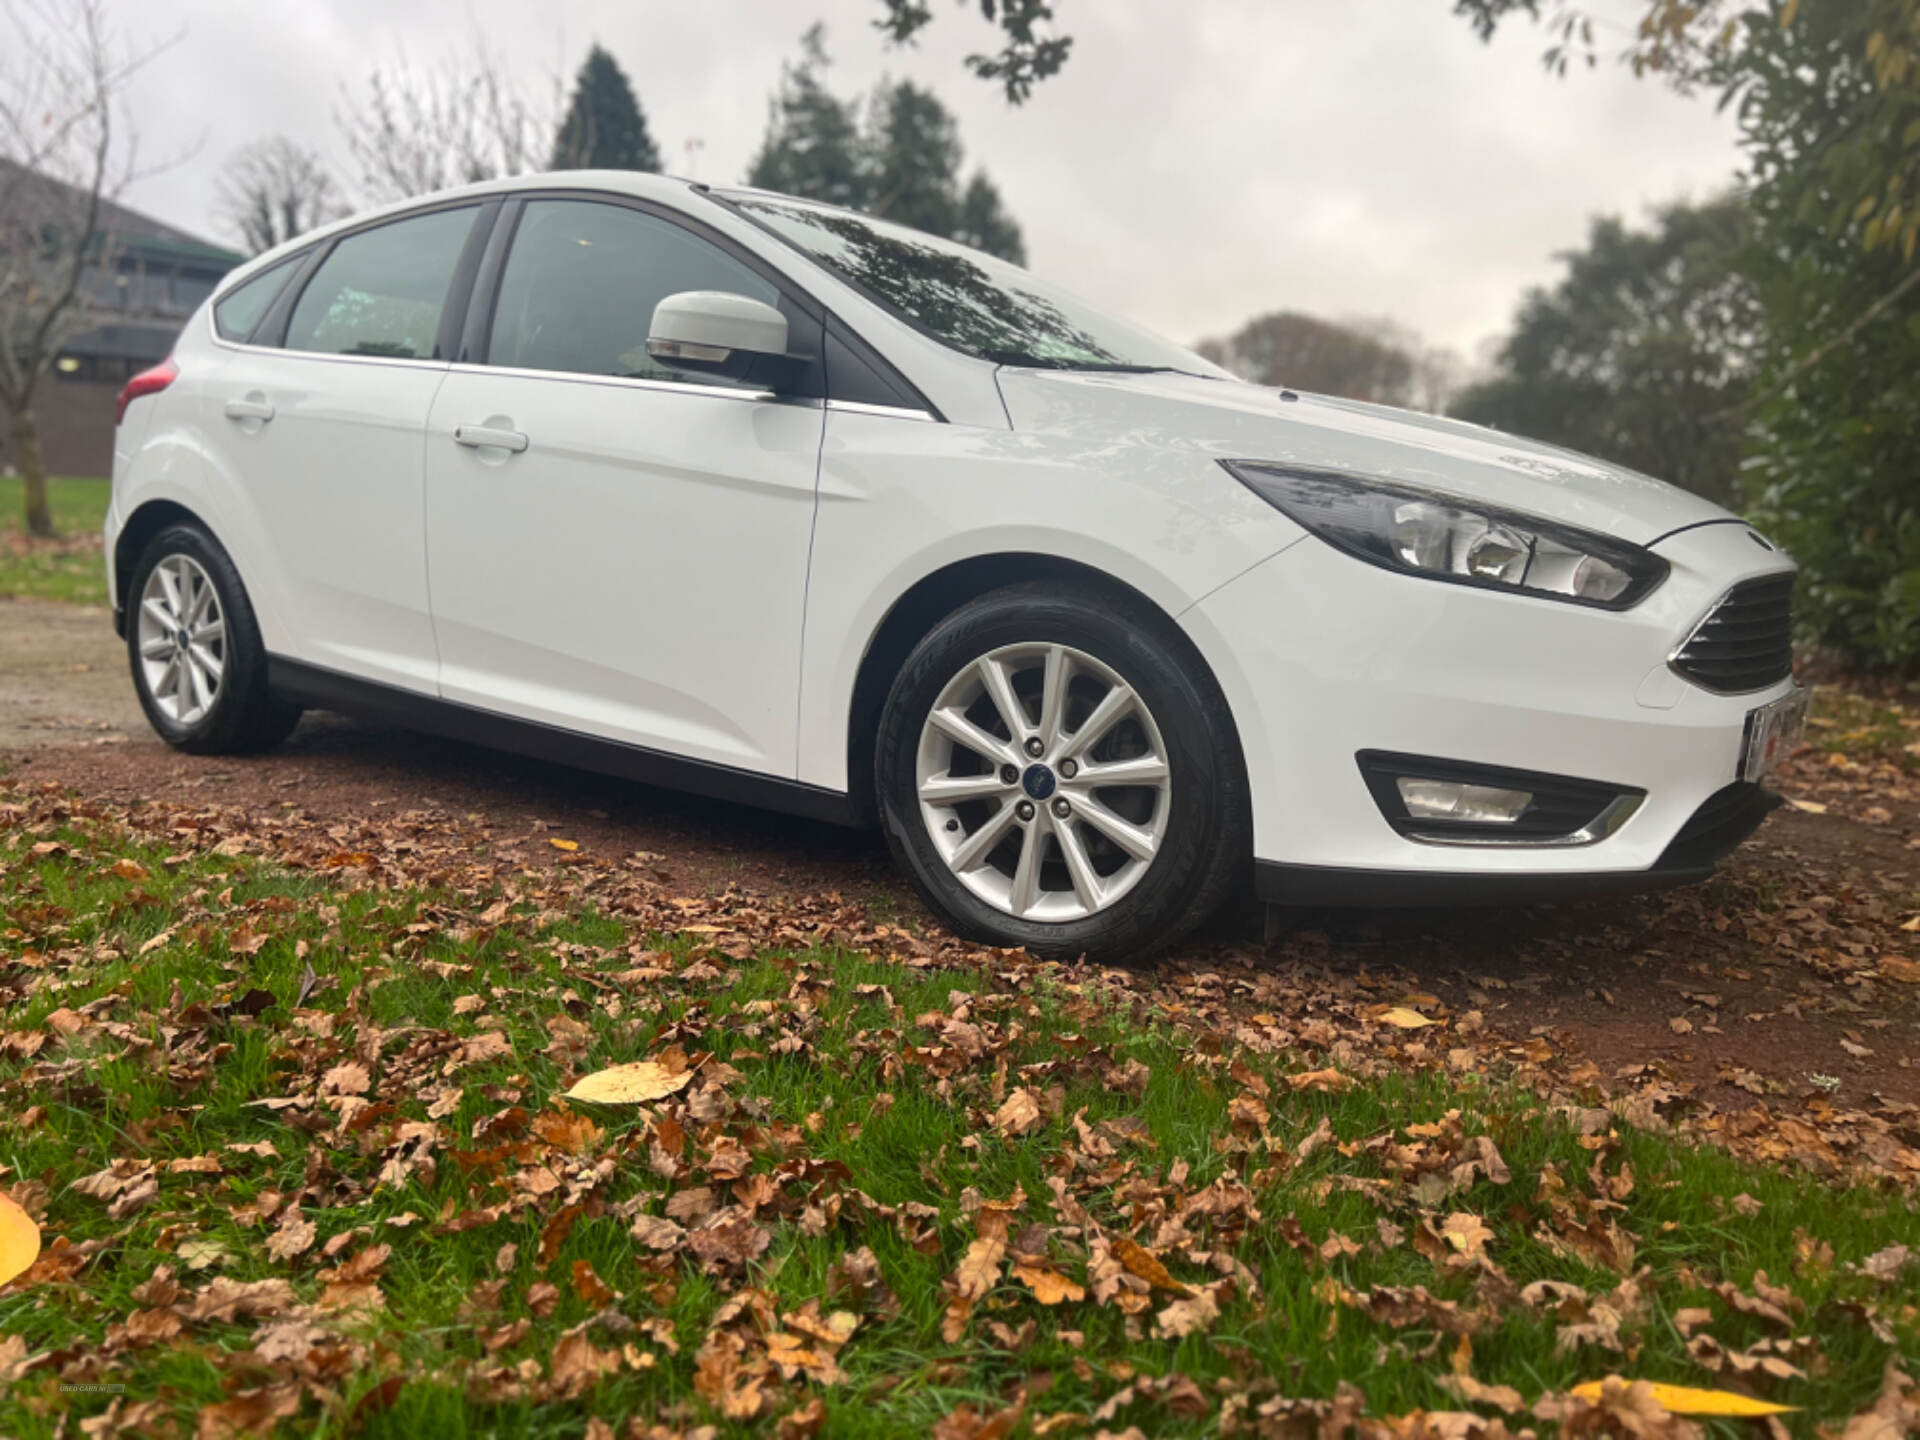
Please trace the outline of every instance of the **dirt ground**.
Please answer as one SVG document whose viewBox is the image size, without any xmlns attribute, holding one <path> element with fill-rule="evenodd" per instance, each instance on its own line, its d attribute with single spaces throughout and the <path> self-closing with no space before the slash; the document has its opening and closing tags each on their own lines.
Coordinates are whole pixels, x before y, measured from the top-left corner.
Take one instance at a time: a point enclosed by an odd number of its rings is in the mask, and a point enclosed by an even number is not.
<svg viewBox="0 0 1920 1440">
<path fill-rule="evenodd" d="M 29 599 L 0 598 L 0 751 L 105 742 L 122 743 L 135 736 L 148 740 L 151 736 L 127 677 L 126 653 L 112 626 L 110 613 L 105 607 L 68 605 Z"/>
<path fill-rule="evenodd" d="M 1777 812 L 1710 884 L 1663 894 L 1526 910 L 1286 913 L 1269 941 L 1262 909 L 1248 900 L 1163 964 L 1183 970 L 1308 964 L 1393 977 L 1458 1014 L 1474 1011 L 1513 1041 L 1591 1057 L 1608 1075 L 1650 1074 L 1728 1110 L 1748 1095 L 1920 1103 L 1920 789 L 1893 766 L 1861 765 L 1808 749 L 1782 774 L 1781 789 L 1804 804 Z M 0 772 L 24 784 L 51 783 L 118 804 L 140 799 L 280 811 L 320 825 L 404 813 L 478 818 L 498 838 L 526 837 L 529 865 L 553 861 L 542 837 L 560 835 L 608 858 L 638 856 L 653 876 L 686 894 L 835 895 L 910 928 L 932 923 L 890 864 L 879 837 L 693 798 L 474 748 L 313 714 L 278 752 L 244 760 L 179 756 L 151 737 L 126 679 L 124 652 L 103 611 L 44 602 L 0 601 Z"/>
</svg>

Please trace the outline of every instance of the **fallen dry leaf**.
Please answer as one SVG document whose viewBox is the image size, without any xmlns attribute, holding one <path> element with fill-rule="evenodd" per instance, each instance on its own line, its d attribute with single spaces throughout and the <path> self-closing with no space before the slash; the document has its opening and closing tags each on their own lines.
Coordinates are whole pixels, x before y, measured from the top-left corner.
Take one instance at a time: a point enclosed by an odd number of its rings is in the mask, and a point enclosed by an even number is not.
<svg viewBox="0 0 1920 1440">
<path fill-rule="evenodd" d="M 31 1267 L 39 1255 L 41 1246 L 41 1230 L 23 1208 L 9 1197 L 0 1194 L 0 1286 L 8 1283 Z"/>
<path fill-rule="evenodd" d="M 1388 1009 L 1378 1017 L 1381 1021 L 1401 1029 L 1418 1029 L 1436 1024 L 1433 1020 L 1407 1007 L 1397 1006 Z"/>
<path fill-rule="evenodd" d="M 1005 1137 L 1016 1138 L 1027 1134 L 1038 1128 L 1044 1121 L 1043 1111 L 1032 1091 L 1023 1087 L 1014 1090 L 995 1113 L 993 1125 Z"/>
<path fill-rule="evenodd" d="M 1218 1302 L 1210 1288 L 1192 1292 L 1184 1298 L 1176 1299 L 1157 1313 L 1155 1320 L 1155 1333 L 1162 1338 L 1176 1339 L 1207 1330 L 1219 1316 Z"/>
<path fill-rule="evenodd" d="M 1780 1405 L 1730 1391 L 1687 1387 L 1658 1382 L 1631 1381 L 1619 1376 L 1610 1376 L 1606 1379 L 1629 1385 L 1644 1384 L 1661 1406 L 1675 1415 L 1743 1417 L 1775 1415 L 1794 1412 L 1798 1407 Z M 1602 1398 L 1606 1381 L 1596 1380 L 1572 1386 L 1570 1393 L 1583 1399 L 1598 1401 Z"/>
<path fill-rule="evenodd" d="M 1487 1243 L 1494 1239 L 1496 1233 L 1478 1216 L 1462 1212 L 1450 1214 L 1440 1228 L 1440 1233 L 1456 1252 L 1469 1258 L 1484 1257 Z"/>
<path fill-rule="evenodd" d="M 691 1070 L 672 1071 L 655 1061 L 638 1061 L 607 1068 L 585 1076 L 564 1094 L 566 1099 L 601 1104 L 623 1104 L 651 1102 L 683 1090 L 694 1076 Z"/>
<path fill-rule="evenodd" d="M 1068 1301 L 1079 1302 L 1085 1298 L 1084 1287 L 1048 1266 L 1023 1262 L 1015 1264 L 1012 1269 L 1013 1277 L 1027 1286 L 1042 1305 L 1053 1306 Z"/>
<path fill-rule="evenodd" d="M 1182 1296 L 1191 1295 L 1190 1288 L 1172 1276 L 1161 1261 L 1150 1251 L 1124 1235 L 1115 1235 L 1111 1239 L 1112 1252 L 1129 1272 L 1148 1282 L 1152 1286 Z"/>
</svg>

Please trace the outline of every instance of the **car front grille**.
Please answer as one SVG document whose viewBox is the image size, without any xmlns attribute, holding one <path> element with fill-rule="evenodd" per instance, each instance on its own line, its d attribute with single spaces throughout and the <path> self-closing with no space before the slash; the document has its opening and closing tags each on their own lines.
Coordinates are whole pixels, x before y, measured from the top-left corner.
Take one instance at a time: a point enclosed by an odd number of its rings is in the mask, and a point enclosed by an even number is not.
<svg viewBox="0 0 1920 1440">
<path fill-rule="evenodd" d="M 1716 693 L 1731 694 L 1762 690 L 1792 674 L 1792 599 L 1796 576 L 1790 573 L 1743 581 L 1729 590 L 1673 657 L 1673 668 L 1697 684 Z"/>
</svg>

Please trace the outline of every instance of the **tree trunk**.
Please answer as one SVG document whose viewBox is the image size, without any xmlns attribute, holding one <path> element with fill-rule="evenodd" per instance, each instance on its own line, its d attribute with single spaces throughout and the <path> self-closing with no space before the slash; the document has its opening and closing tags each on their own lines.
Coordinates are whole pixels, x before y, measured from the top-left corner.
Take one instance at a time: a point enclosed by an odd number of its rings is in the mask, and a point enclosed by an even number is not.
<svg viewBox="0 0 1920 1440">
<path fill-rule="evenodd" d="M 24 407 L 13 414 L 10 430 L 16 463 L 22 475 L 25 500 L 25 526 L 30 537 L 53 538 L 55 533 L 50 511 L 46 474 L 35 420 L 31 408 Z"/>
</svg>

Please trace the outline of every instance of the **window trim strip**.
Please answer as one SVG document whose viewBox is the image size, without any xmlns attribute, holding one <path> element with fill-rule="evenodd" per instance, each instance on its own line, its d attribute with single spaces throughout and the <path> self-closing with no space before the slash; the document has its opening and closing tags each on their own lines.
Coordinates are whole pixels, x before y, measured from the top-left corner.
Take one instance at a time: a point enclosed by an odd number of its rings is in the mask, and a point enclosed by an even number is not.
<svg viewBox="0 0 1920 1440">
<path fill-rule="evenodd" d="M 448 368 L 452 373 L 574 383 L 778 404 L 795 408 L 819 409 L 824 407 L 821 397 L 787 395 L 772 391 L 729 387 L 691 382 L 656 380 L 638 377 L 598 375 L 585 372 L 501 366 L 457 361 Z"/>
</svg>

